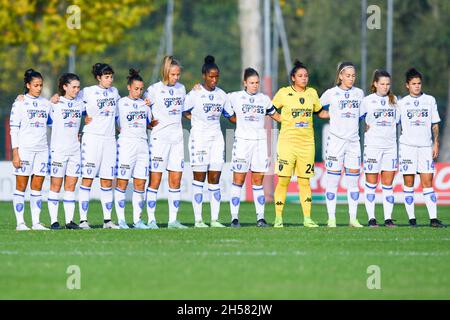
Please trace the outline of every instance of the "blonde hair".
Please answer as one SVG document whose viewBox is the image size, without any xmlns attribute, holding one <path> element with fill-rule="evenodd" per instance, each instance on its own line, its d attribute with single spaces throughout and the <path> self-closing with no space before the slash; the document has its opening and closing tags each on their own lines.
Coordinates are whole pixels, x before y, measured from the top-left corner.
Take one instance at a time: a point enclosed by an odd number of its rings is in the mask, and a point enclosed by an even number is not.
<svg viewBox="0 0 450 320">
<path fill-rule="evenodd" d="M 339 76 L 344 70 L 348 68 L 353 68 L 356 72 L 356 68 L 355 65 L 351 62 L 341 62 L 338 66 L 336 76 L 335 83 L 337 86 L 341 85 L 341 81 L 339 77 Z"/>
<path fill-rule="evenodd" d="M 381 77 L 386 77 L 390 79 L 391 79 L 391 77 L 389 73 L 387 71 L 383 70 L 378 70 L 378 69 L 374 71 L 373 78 L 371 86 L 371 92 L 376 94 L 377 90 L 374 84 L 376 82 L 378 83 Z M 395 96 L 391 90 L 389 90 L 387 94 L 389 98 L 389 105 L 394 106 L 395 106 L 397 101 Z"/>
<path fill-rule="evenodd" d="M 166 85 L 168 84 L 170 69 L 173 66 L 178 66 L 181 70 L 181 66 L 179 62 L 172 56 L 164 56 L 163 61 L 161 68 L 161 72 L 162 82 Z"/>
</svg>

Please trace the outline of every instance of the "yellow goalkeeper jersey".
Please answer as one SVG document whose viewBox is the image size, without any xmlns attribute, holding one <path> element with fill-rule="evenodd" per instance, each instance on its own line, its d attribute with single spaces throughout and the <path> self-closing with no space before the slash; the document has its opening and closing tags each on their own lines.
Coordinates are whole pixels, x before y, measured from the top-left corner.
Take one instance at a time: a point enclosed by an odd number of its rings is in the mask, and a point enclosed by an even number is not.
<svg viewBox="0 0 450 320">
<path fill-rule="evenodd" d="M 279 140 L 287 141 L 296 145 L 301 144 L 314 144 L 313 115 L 314 112 L 319 112 L 322 108 L 318 95 L 315 89 L 308 87 L 302 92 L 296 91 L 292 85 L 278 90 L 271 103 L 278 109 L 281 109 L 281 130 L 279 136 Z"/>
</svg>

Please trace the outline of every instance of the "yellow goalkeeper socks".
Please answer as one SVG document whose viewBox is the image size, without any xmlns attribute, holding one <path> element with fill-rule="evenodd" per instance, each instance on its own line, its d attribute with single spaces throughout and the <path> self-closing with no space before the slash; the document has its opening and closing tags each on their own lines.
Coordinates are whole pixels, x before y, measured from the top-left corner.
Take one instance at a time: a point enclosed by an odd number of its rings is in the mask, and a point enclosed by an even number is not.
<svg viewBox="0 0 450 320">
<path fill-rule="evenodd" d="M 291 179 L 291 177 L 279 176 L 278 178 L 278 182 L 276 187 L 274 195 L 275 209 L 276 217 L 281 217 L 286 197 L 287 189 Z"/>
<path fill-rule="evenodd" d="M 302 178 L 298 177 L 299 195 L 303 213 L 304 217 L 306 218 L 311 216 L 312 194 L 310 184 L 310 179 L 308 178 Z"/>
</svg>

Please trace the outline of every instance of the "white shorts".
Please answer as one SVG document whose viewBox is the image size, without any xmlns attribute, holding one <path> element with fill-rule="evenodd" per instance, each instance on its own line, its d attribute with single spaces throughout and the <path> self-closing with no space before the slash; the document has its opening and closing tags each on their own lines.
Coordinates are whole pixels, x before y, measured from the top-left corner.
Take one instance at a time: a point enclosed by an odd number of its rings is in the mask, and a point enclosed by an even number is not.
<svg viewBox="0 0 450 320">
<path fill-rule="evenodd" d="M 117 149 L 115 137 L 107 137 L 85 133 L 82 138 L 81 150 L 82 172 L 82 177 L 92 179 L 98 176 L 99 178 L 111 180 L 114 179 L 116 171 L 116 164 L 117 156 L 116 151 Z"/>
<path fill-rule="evenodd" d="M 224 148 L 224 140 L 221 132 L 216 135 L 214 139 L 204 141 L 197 135 L 191 134 L 189 140 L 190 164 L 194 172 L 221 171 L 224 163 L 224 157 L 225 153 Z"/>
<path fill-rule="evenodd" d="M 53 151 L 52 151 L 50 156 L 51 164 L 50 175 L 53 177 L 57 177 L 61 178 L 65 176 L 76 177 L 81 177 L 81 155 L 79 151 L 78 154 L 71 155 L 67 155 L 59 154 Z"/>
<path fill-rule="evenodd" d="M 384 149 L 365 147 L 364 152 L 364 169 L 365 173 L 379 173 L 382 171 L 397 171 L 398 167 L 397 146 L 389 149 Z"/>
<path fill-rule="evenodd" d="M 361 156 L 360 141 L 349 141 L 342 139 L 330 134 L 328 138 L 326 150 L 326 158 L 325 165 L 327 170 L 334 171 L 341 171 L 343 166 L 348 169 L 360 169 L 361 161 Z"/>
<path fill-rule="evenodd" d="M 400 144 L 399 149 L 399 162 L 400 172 L 405 175 L 420 173 L 434 173 L 435 168 L 434 163 L 432 156 L 432 147 L 418 147 Z"/>
<path fill-rule="evenodd" d="M 118 155 L 117 178 L 120 179 L 128 180 L 132 177 L 133 178 L 146 180 L 149 174 L 149 147 L 147 141 L 142 139 L 123 138 L 119 138 L 117 144 Z"/>
<path fill-rule="evenodd" d="M 13 168 L 13 175 L 27 176 L 34 175 L 40 176 L 44 176 L 48 175 L 49 171 L 49 154 L 48 150 L 37 152 L 28 151 L 18 148 L 18 151 L 21 162 L 21 168 Z"/>
<path fill-rule="evenodd" d="M 166 170 L 178 172 L 182 172 L 184 167 L 184 144 L 182 140 L 177 143 L 167 143 L 158 139 L 159 140 L 155 140 L 151 138 L 150 141 L 150 171 L 157 172 L 163 172 Z"/>
<path fill-rule="evenodd" d="M 232 156 L 232 171 L 240 173 L 246 173 L 250 170 L 253 172 L 259 172 L 263 173 L 267 172 L 270 163 L 269 162 L 267 147 L 267 142 L 265 139 L 257 140 L 250 140 L 235 138 L 234 140 Z"/>
</svg>

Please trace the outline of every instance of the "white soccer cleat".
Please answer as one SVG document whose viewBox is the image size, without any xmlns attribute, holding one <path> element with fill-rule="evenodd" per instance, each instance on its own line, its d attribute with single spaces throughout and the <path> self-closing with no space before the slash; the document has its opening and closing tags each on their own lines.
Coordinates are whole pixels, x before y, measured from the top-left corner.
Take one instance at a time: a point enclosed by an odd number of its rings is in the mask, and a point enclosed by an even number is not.
<svg viewBox="0 0 450 320">
<path fill-rule="evenodd" d="M 19 223 L 21 224 L 17 225 L 16 230 L 19 231 L 28 231 L 31 229 L 29 228 L 24 224 L 26 223 Z"/>
<path fill-rule="evenodd" d="M 87 221 L 84 221 L 79 224 L 80 229 L 84 229 L 86 230 L 91 229 L 91 228 Z"/>
<path fill-rule="evenodd" d="M 34 224 L 31 229 L 33 230 L 42 231 L 46 230 L 50 230 L 51 229 L 47 228 L 40 223 L 36 223 L 38 224 Z"/>
<path fill-rule="evenodd" d="M 362 225 L 361 225 L 357 219 L 352 219 L 354 220 L 350 220 L 349 225 L 350 227 L 361 228 L 364 226 Z"/>
<path fill-rule="evenodd" d="M 111 221 L 108 222 L 103 224 L 103 229 L 119 229 L 119 226 L 118 226 Z"/>
</svg>

